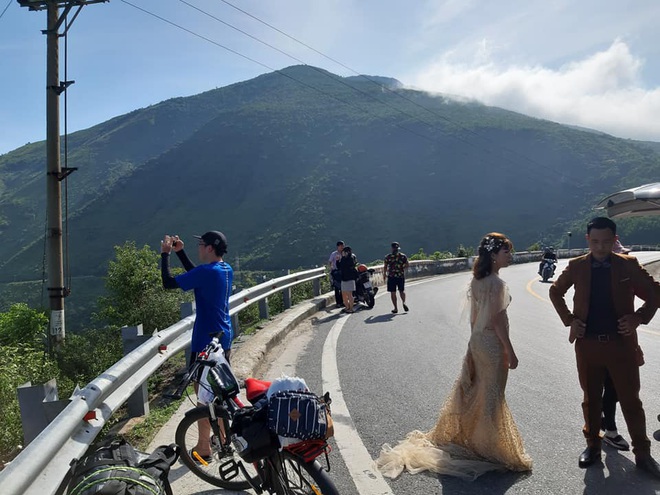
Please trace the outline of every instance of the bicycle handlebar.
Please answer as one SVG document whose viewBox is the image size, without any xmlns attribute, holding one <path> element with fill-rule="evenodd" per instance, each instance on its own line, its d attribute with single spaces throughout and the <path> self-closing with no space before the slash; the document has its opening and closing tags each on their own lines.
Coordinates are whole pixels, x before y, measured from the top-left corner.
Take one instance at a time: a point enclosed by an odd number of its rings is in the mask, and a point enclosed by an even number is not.
<svg viewBox="0 0 660 495">
<path fill-rule="evenodd" d="M 195 378 L 200 366 L 207 366 L 211 367 L 216 365 L 217 360 L 201 359 L 199 357 L 207 358 L 211 352 L 215 350 L 219 344 L 219 339 L 215 336 L 210 343 L 201 351 L 197 354 L 198 358 L 192 363 L 182 379 L 178 387 L 173 394 L 163 394 L 167 398 L 177 400 L 181 398 L 191 381 L 195 380 Z"/>
</svg>

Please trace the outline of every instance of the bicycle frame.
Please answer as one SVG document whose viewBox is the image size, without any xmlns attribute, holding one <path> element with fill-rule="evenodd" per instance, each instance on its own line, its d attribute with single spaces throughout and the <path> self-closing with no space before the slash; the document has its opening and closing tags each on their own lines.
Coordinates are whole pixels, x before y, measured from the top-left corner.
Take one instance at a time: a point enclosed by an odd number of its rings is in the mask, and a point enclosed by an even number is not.
<svg viewBox="0 0 660 495">
<path fill-rule="evenodd" d="M 187 424 L 182 432 L 196 421 L 209 421 L 211 433 L 211 450 L 219 463 L 213 467 L 217 484 L 208 479 L 194 468 L 195 461 L 198 466 L 210 466 L 213 461 L 208 462 L 194 450 L 187 451 L 193 465 L 188 465 L 192 472 L 203 479 L 224 488 L 224 484 L 243 483 L 250 486 L 258 495 L 265 492 L 284 494 L 289 493 L 291 486 L 310 486 L 307 478 L 304 473 L 310 474 L 310 463 L 314 465 L 313 473 L 331 470 L 328 455 L 330 448 L 325 440 L 312 440 L 296 443 L 255 462 L 251 463 L 254 469 L 252 475 L 248 471 L 250 463 L 238 457 L 243 449 L 233 443 L 237 439 L 231 435 L 231 426 L 235 413 L 245 406 L 236 394 L 237 388 L 224 393 L 225 388 L 211 382 L 215 397 L 209 404 L 190 409 L 180 425 Z M 198 355 L 198 358 L 190 367 L 173 397 L 181 397 L 190 382 L 195 381 L 199 382 L 200 368 L 204 366 L 214 366 L 216 362 L 207 360 L 213 343 Z M 313 461 L 322 454 L 325 454 L 327 468 L 321 467 Z M 177 443 L 179 443 L 179 428 L 177 428 Z M 187 445 L 184 439 L 181 448 Z M 319 477 L 315 474 L 311 474 L 314 479 Z M 329 397 L 325 397 L 326 401 L 329 405 Z"/>
</svg>

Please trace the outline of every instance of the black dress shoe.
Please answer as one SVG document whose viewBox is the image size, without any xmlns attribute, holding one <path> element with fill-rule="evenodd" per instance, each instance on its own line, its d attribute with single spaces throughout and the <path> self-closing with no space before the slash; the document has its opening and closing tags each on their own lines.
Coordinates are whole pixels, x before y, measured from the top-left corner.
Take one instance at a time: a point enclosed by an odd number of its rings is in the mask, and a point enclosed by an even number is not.
<svg viewBox="0 0 660 495">
<path fill-rule="evenodd" d="M 648 473 L 654 477 L 660 480 L 660 465 L 650 456 L 640 459 L 636 459 L 636 466 L 640 469 Z"/>
<path fill-rule="evenodd" d="M 587 447 L 581 454 L 579 458 L 579 468 L 585 468 L 591 465 L 595 462 L 601 460 L 601 449 L 594 447 Z"/>
</svg>

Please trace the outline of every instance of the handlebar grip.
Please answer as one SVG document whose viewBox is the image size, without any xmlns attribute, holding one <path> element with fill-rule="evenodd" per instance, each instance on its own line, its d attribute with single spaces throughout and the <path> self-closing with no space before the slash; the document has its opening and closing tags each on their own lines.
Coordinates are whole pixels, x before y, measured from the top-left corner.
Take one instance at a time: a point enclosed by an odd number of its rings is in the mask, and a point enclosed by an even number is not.
<svg viewBox="0 0 660 495">
<path fill-rule="evenodd" d="M 164 394 L 164 397 L 175 400 L 181 399 L 190 381 L 186 375 L 182 381 L 178 388 L 176 389 L 174 393 L 170 394 Z"/>
<path fill-rule="evenodd" d="M 165 397 L 177 400 L 182 397 L 186 389 L 192 380 L 199 367 L 200 363 L 197 361 L 195 361 L 188 370 L 182 379 L 179 386 L 173 394 L 164 394 Z"/>
</svg>

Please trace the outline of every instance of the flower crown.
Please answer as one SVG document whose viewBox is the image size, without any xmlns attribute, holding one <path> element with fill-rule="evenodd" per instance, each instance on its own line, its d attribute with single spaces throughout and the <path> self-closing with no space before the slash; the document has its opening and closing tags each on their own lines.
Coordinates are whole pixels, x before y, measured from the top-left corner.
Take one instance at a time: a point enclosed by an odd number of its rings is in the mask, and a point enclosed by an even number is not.
<svg viewBox="0 0 660 495">
<path fill-rule="evenodd" d="M 486 236 L 483 241 L 483 247 L 486 252 L 490 253 L 494 251 L 498 251 L 506 243 L 506 239 L 496 237 L 492 236 Z"/>
</svg>

